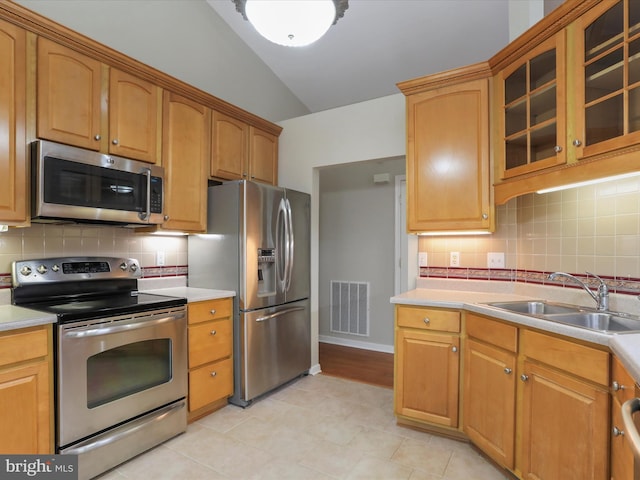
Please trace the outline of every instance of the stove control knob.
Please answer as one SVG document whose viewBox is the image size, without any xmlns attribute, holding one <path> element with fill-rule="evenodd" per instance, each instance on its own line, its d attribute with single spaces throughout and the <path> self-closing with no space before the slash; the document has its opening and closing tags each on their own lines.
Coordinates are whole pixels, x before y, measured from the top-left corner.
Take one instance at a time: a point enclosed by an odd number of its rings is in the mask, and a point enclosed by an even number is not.
<svg viewBox="0 0 640 480">
<path fill-rule="evenodd" d="M 29 276 L 32 272 L 31 268 L 29 266 L 25 265 L 20 270 L 20 274 L 24 276 Z"/>
<path fill-rule="evenodd" d="M 138 268 L 137 264 L 133 263 L 132 265 L 131 263 L 130 269 L 132 272 L 136 272 Z"/>
<path fill-rule="evenodd" d="M 57 272 L 56 273 L 60 270 L 60 267 L 56 264 L 54 264 L 51 268 L 53 272 Z"/>
<path fill-rule="evenodd" d="M 37 267 L 38 274 L 39 272 L 41 275 L 45 274 L 48 270 L 46 266 L 42 264 Z"/>
<path fill-rule="evenodd" d="M 126 271 L 127 270 L 127 266 L 126 262 L 122 262 L 120 265 L 120 269 L 123 271 Z"/>
</svg>

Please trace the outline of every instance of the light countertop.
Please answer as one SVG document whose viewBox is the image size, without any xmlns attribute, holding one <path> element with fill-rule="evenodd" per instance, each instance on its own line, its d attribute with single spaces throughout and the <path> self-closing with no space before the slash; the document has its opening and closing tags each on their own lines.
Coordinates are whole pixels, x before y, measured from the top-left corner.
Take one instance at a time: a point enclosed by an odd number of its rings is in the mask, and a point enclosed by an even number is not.
<svg viewBox="0 0 640 480">
<path fill-rule="evenodd" d="M 0 305 L 0 331 L 5 331 L 42 325 L 55 323 L 57 319 L 55 315 L 43 312 L 11 305 Z"/>
</svg>

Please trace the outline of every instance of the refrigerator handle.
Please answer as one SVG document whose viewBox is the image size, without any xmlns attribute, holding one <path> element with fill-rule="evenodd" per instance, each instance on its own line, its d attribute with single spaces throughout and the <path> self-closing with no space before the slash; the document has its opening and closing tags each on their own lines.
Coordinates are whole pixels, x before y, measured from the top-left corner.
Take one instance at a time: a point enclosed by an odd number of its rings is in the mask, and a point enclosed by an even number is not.
<svg viewBox="0 0 640 480">
<path fill-rule="evenodd" d="M 291 284 L 294 260 L 294 238 L 293 227 L 292 212 L 290 203 L 288 199 L 286 199 L 287 219 L 287 231 L 288 248 L 287 255 L 286 292 L 290 289 Z"/>
<path fill-rule="evenodd" d="M 288 250 L 287 243 L 287 222 L 286 217 L 287 215 L 285 199 L 281 199 L 278 208 L 276 223 L 276 281 L 279 286 L 281 291 L 286 291 L 287 260 Z"/>
<path fill-rule="evenodd" d="M 275 318 L 279 317 L 286 314 L 292 313 L 292 312 L 305 310 L 305 307 L 299 306 L 301 307 L 293 307 L 278 311 L 264 316 L 259 317 L 254 321 L 257 322 L 262 322 Z"/>
</svg>

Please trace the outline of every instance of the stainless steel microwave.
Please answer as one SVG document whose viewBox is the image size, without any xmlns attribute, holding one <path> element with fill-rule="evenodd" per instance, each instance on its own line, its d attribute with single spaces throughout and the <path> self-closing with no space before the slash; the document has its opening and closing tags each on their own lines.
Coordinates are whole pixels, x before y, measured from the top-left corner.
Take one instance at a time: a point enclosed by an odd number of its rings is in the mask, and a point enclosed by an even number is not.
<svg viewBox="0 0 640 480">
<path fill-rule="evenodd" d="M 164 168 L 155 165 L 42 140 L 31 143 L 32 175 L 32 222 L 53 222 L 63 220 L 82 222 L 149 225 L 163 223 L 164 185 Z"/>
</svg>

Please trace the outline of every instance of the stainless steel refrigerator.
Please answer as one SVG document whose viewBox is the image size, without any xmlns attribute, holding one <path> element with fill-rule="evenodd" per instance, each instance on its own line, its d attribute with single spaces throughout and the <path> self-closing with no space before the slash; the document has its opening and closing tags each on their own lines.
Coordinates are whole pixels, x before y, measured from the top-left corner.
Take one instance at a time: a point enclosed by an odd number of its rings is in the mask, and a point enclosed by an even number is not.
<svg viewBox="0 0 640 480">
<path fill-rule="evenodd" d="M 236 405 L 247 406 L 257 397 L 307 372 L 310 367 L 310 196 L 305 193 L 243 180 L 208 187 L 208 226 L 206 235 L 190 235 L 188 243 L 188 286 L 193 287 L 233 290 L 237 292 L 234 303 L 234 394 L 230 400 Z"/>
</svg>

